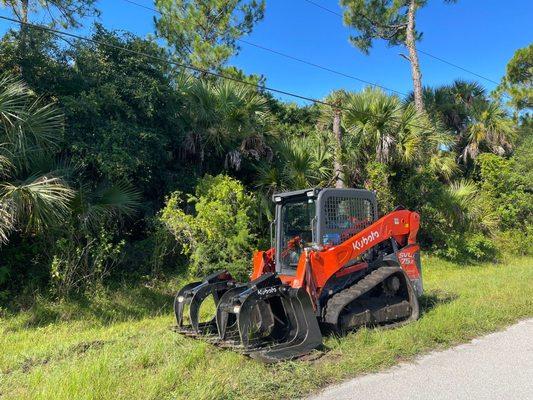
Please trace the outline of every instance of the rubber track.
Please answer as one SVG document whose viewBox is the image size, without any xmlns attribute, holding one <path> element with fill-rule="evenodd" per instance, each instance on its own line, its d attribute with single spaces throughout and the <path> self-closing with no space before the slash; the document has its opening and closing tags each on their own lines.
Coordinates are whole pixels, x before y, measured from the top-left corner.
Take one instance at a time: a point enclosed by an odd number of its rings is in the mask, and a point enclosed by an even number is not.
<svg viewBox="0 0 533 400">
<path fill-rule="evenodd" d="M 400 267 L 380 267 L 350 287 L 345 289 L 334 295 L 328 300 L 324 317 L 324 322 L 326 323 L 335 330 L 339 331 L 339 317 L 344 308 L 350 303 L 356 299 L 369 291 L 381 283 L 392 274 L 403 271 Z M 398 326 L 410 320 L 409 318 L 395 323 L 387 324 L 390 328 Z"/>
</svg>

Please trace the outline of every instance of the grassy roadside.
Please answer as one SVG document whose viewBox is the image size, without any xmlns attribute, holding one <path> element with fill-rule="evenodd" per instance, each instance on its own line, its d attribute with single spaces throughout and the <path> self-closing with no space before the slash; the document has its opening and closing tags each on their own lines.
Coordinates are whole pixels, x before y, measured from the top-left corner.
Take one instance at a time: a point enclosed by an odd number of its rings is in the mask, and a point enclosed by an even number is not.
<svg viewBox="0 0 533 400">
<path fill-rule="evenodd" d="M 120 291 L 85 302 L 56 304 L 42 302 L 30 311 L 0 319 L 0 398 L 11 399 L 150 399 L 179 398 L 202 399 L 270 399 L 302 396 L 318 388 L 358 374 L 378 370 L 428 350 L 447 347 L 503 327 L 525 317 L 533 316 L 533 257 L 510 258 L 498 265 L 461 266 L 430 257 L 423 259 L 426 296 L 422 299 L 423 315 L 417 322 L 395 330 L 364 329 L 340 339 L 327 337 L 325 344 L 329 350 L 325 356 L 313 362 L 289 362 L 273 365 L 264 365 L 229 351 L 221 350 L 202 342 L 179 336 L 168 329 L 173 322 L 170 310 L 174 281 L 157 288 L 138 288 Z"/>
</svg>

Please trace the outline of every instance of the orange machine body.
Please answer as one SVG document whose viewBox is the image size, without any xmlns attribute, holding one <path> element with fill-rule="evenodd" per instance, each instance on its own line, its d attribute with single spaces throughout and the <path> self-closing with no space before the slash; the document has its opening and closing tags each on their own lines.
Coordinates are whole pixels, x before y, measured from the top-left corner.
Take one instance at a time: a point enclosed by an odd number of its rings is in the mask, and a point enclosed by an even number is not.
<svg viewBox="0 0 533 400">
<path fill-rule="evenodd" d="M 367 268 L 367 263 L 360 259 L 362 255 L 380 243 L 393 238 L 400 247 L 396 254 L 399 264 L 410 279 L 418 279 L 420 274 L 415 261 L 415 256 L 420 251 L 416 239 L 420 221 L 419 214 L 408 210 L 398 210 L 388 214 L 338 245 L 304 249 L 299 260 L 295 275 L 280 275 L 280 279 L 285 283 L 295 288 L 305 287 L 315 302 L 328 281 L 334 276 L 340 276 Z M 254 267 L 251 277 L 252 281 L 266 272 L 275 272 L 275 265 L 274 248 L 264 251 L 255 252 L 253 263 Z"/>
</svg>

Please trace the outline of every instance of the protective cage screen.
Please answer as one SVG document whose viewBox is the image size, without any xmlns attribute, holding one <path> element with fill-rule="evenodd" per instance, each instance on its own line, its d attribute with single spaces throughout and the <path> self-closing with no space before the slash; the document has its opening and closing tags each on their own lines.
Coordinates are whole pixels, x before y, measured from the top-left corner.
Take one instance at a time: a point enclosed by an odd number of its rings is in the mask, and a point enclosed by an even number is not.
<svg viewBox="0 0 533 400">
<path fill-rule="evenodd" d="M 373 223 L 376 210 L 374 210 L 373 203 L 367 199 L 352 197 L 337 197 L 333 196 L 327 198 L 325 202 L 324 209 L 325 223 L 322 240 L 323 244 L 331 244 L 336 245 L 348 239 Z"/>
</svg>

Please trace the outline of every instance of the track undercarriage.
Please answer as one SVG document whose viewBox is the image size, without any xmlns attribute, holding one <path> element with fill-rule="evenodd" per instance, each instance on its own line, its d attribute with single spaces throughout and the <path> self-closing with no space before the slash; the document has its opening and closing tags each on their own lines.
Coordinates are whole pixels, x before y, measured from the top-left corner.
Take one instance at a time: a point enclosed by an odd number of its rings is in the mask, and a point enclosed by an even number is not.
<svg viewBox="0 0 533 400">
<path fill-rule="evenodd" d="M 333 330 L 337 332 L 345 332 L 365 326 L 384 325 L 388 327 L 396 327 L 417 319 L 419 315 L 418 299 L 414 290 L 400 267 L 382 267 L 375 270 L 350 287 L 334 295 L 328 300 L 324 317 L 324 323 Z"/>
</svg>

